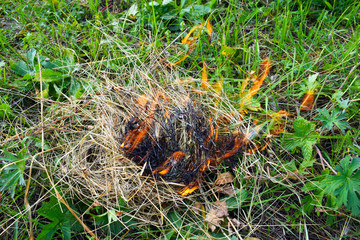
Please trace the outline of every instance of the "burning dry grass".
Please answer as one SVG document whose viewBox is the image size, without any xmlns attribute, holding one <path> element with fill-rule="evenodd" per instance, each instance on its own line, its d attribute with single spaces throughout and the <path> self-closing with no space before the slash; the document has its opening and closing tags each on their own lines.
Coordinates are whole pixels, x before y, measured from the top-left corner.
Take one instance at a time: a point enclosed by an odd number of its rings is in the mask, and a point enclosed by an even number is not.
<svg viewBox="0 0 360 240">
<path fill-rule="evenodd" d="M 131 211 L 118 213 L 119 215 L 126 214 L 147 224 L 159 225 L 166 219 L 166 209 L 183 206 L 184 196 L 192 197 L 191 193 L 200 187 L 205 171 L 234 155 L 243 149 L 248 140 L 242 132 L 241 116 L 218 109 L 214 110 L 216 103 L 198 94 L 190 95 L 192 86 L 185 86 L 178 81 L 163 84 L 147 79 L 148 87 L 141 86 L 125 88 L 110 81 L 96 88 L 105 90 L 68 104 L 53 106 L 48 113 L 49 119 L 64 119 L 59 122 L 61 126 L 55 134 L 50 135 L 48 141 L 58 144 L 59 154 L 54 158 L 51 154 L 47 160 L 58 184 L 64 185 L 67 192 L 76 195 L 91 207 L 101 204 L 108 209 L 116 207 L 121 199 L 126 202 Z M 165 202 L 167 207 L 163 208 Z"/>
</svg>

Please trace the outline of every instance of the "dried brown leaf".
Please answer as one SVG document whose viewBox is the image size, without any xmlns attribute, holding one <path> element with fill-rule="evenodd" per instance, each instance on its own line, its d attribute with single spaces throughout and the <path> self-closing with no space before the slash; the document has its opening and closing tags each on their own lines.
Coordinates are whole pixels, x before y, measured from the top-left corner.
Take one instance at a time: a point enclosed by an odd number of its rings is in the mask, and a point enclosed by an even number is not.
<svg viewBox="0 0 360 240">
<path fill-rule="evenodd" d="M 221 173 L 215 181 L 215 185 L 223 185 L 228 183 L 232 183 L 234 179 L 234 178 L 230 172 L 224 172 L 226 173 Z"/>
<path fill-rule="evenodd" d="M 220 224 L 224 219 L 224 217 L 228 216 L 228 212 L 226 202 L 216 202 L 214 208 L 209 211 L 205 218 L 205 221 L 209 223 L 208 225 L 212 232 L 213 231 L 217 228 L 215 227 Z"/>
<path fill-rule="evenodd" d="M 234 194 L 234 190 L 232 186 L 229 184 L 225 184 L 227 185 L 220 186 L 216 186 L 214 189 L 215 192 L 224 194 L 229 195 L 230 195 L 230 196 Z"/>
</svg>

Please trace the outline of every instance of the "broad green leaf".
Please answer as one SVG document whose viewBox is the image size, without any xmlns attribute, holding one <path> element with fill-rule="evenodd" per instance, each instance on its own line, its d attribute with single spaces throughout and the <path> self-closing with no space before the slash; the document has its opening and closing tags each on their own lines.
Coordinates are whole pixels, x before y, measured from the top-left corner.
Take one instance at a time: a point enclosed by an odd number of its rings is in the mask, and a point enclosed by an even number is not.
<svg viewBox="0 0 360 240">
<path fill-rule="evenodd" d="M 316 81 L 317 78 L 319 74 L 318 73 L 309 76 L 308 79 L 304 79 L 304 81 L 301 85 L 301 91 L 302 91 L 301 95 L 310 91 L 314 91 L 321 86 L 318 81 Z"/>
<path fill-rule="evenodd" d="M 34 61 L 36 54 L 36 50 L 34 49 L 30 49 L 27 53 L 26 55 L 27 59 L 28 62 L 30 63 L 33 68 L 34 68 Z"/>
<path fill-rule="evenodd" d="M 318 133 L 314 131 L 315 127 L 315 126 L 312 122 L 308 121 L 301 117 L 299 117 L 293 122 L 295 133 L 289 133 L 285 134 L 285 138 L 284 145 L 285 149 L 294 152 L 298 149 L 296 148 L 301 148 L 304 158 L 307 162 L 308 163 L 311 159 L 312 158 L 313 146 L 314 145 L 319 141 L 318 139 L 319 135 Z"/>
<path fill-rule="evenodd" d="M 324 109 L 317 109 L 317 110 L 320 114 L 316 117 L 313 119 L 318 120 L 319 120 L 323 122 L 322 129 L 323 129 L 327 128 L 328 130 L 332 129 L 334 125 L 341 130 L 342 133 L 345 134 L 345 130 L 352 127 L 346 122 L 348 121 L 342 121 L 347 118 L 345 113 L 343 112 L 338 108 L 334 108 L 331 114 L 330 116 L 330 114 L 326 108 L 322 108 Z"/>
<path fill-rule="evenodd" d="M 11 197 L 13 198 L 15 194 L 15 190 L 18 185 L 25 185 L 25 181 L 23 175 L 25 170 L 26 160 L 29 156 L 30 155 L 26 154 L 26 149 L 24 149 L 19 152 L 16 156 L 10 153 L 5 150 L 4 153 L 7 157 L 0 157 L 0 160 L 2 160 L 6 161 L 10 163 L 0 174 L 0 191 L 5 191 L 5 190 L 9 191 Z"/>
<path fill-rule="evenodd" d="M 40 71 L 35 74 L 35 79 L 36 81 L 40 81 L 40 73 L 41 75 L 42 82 L 43 81 L 47 83 L 54 82 L 62 80 L 68 76 L 63 74 L 63 73 L 49 69 L 41 69 L 41 73 Z"/>
<path fill-rule="evenodd" d="M 247 191 L 244 189 L 237 189 L 234 196 L 229 197 L 226 201 L 226 204 L 229 211 L 240 208 L 241 206 L 247 198 L 248 196 L 248 191 Z"/>
<path fill-rule="evenodd" d="M 5 103 L 1 103 L 3 104 L 0 104 L 0 117 L 1 121 L 4 117 L 12 117 L 14 116 L 12 111 L 9 105 Z"/>
<path fill-rule="evenodd" d="M 37 239 L 44 240 L 51 240 L 53 236 L 59 227 L 59 222 L 57 221 L 53 222 L 52 222 L 44 226 L 43 227 L 42 231 L 40 233 L 37 237 Z"/>
<path fill-rule="evenodd" d="M 321 185 L 324 189 L 325 193 L 332 195 L 336 198 L 335 208 L 339 208 L 344 204 L 348 209 L 352 211 L 353 216 L 360 216 L 360 169 L 360 158 L 355 157 L 351 159 L 350 154 L 340 161 L 340 165 L 336 165 L 335 170 L 339 171 L 337 175 L 330 175 L 325 178 L 321 183 Z"/>
<path fill-rule="evenodd" d="M 17 74 L 22 75 L 20 76 L 30 75 L 34 75 L 35 73 L 35 71 L 31 70 L 27 64 L 23 61 L 18 61 L 20 62 L 11 62 L 10 65 L 11 69 Z"/>
<path fill-rule="evenodd" d="M 69 240 L 71 239 L 71 229 L 74 224 L 78 224 L 77 220 L 65 206 L 61 204 L 60 208 L 60 204 L 56 198 L 52 196 L 49 202 L 44 202 L 41 207 L 37 212 L 41 216 L 45 217 L 52 221 L 50 224 L 44 225 L 42 230 L 37 239 L 53 239 L 53 234 L 59 229 L 62 233 L 62 239 Z"/>
</svg>

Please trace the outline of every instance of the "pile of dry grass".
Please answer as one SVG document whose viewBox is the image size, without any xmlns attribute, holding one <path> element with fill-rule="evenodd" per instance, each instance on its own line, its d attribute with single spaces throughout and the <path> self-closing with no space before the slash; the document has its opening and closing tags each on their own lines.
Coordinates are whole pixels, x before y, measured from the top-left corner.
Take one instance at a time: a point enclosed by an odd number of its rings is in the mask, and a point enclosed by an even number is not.
<svg viewBox="0 0 360 240">
<path fill-rule="evenodd" d="M 207 116 L 215 120 L 221 117 L 227 116 L 227 123 L 239 132 L 243 122 L 240 124 L 240 115 L 230 114 L 231 106 L 226 98 L 222 97 L 221 103 L 216 103 L 204 94 L 192 93 L 194 79 L 188 84 L 181 83 L 179 79 L 173 75 L 169 81 L 160 82 L 146 77 L 142 74 L 133 74 L 137 77 L 131 81 L 139 83 L 124 88 L 125 82 L 109 80 L 105 78 L 96 88 L 96 91 L 85 94 L 81 100 L 71 100 L 67 103 L 52 105 L 47 114 L 47 118 L 52 121 L 58 121 L 58 131 L 48 137 L 48 142 L 58 143 L 56 156 L 52 153 L 46 161 L 57 182 L 55 185 L 62 185 L 65 193 L 75 195 L 89 205 L 101 205 L 108 209 L 117 208 L 120 199 L 124 200 L 132 211 L 125 214 L 140 220 L 145 224 L 161 225 L 166 217 L 166 211 L 174 207 L 185 206 L 184 197 L 179 195 L 177 191 L 185 186 L 184 181 L 164 181 L 165 176 L 154 177 L 149 170 L 149 162 L 142 164 L 136 164 L 133 159 L 129 159 L 122 145 L 130 119 L 136 118 L 144 120 L 148 118 L 149 114 L 139 102 L 140 98 L 155 99 L 160 92 L 167 98 L 158 104 L 161 108 L 169 111 L 188 110 L 189 102 L 196 108 L 196 112 L 202 111 L 201 117 Z M 184 137 L 182 128 L 178 141 L 179 146 L 188 144 L 189 138 Z M 197 192 L 185 198 L 195 198 L 199 193 Z M 224 105 L 225 112 L 215 105 Z M 153 135 L 158 130 L 150 129 Z M 157 122 L 159 126 L 165 123 Z M 165 202 L 167 207 L 163 208 Z M 204 189 L 199 190 L 203 193 Z"/>
</svg>

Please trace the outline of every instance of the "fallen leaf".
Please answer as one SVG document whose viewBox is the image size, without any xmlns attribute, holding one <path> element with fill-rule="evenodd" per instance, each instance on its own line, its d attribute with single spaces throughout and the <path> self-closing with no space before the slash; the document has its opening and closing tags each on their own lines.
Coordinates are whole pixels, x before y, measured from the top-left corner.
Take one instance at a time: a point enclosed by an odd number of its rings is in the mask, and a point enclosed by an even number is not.
<svg viewBox="0 0 360 240">
<path fill-rule="evenodd" d="M 203 210 L 202 204 L 198 202 L 195 202 L 192 209 L 193 209 L 194 212 L 198 214 Z"/>
<path fill-rule="evenodd" d="M 232 218 L 228 223 L 228 231 L 230 236 L 234 233 L 233 229 L 236 228 L 234 229 L 238 228 L 243 227 L 243 225 L 240 221 L 235 218 Z"/>
<path fill-rule="evenodd" d="M 215 231 L 217 225 L 218 225 L 225 219 L 223 218 L 228 216 L 228 212 L 226 203 L 225 201 L 223 202 L 216 202 L 214 208 L 212 208 L 206 216 L 205 219 L 206 222 L 208 222 L 208 225 L 211 230 L 211 231 Z"/>
<path fill-rule="evenodd" d="M 214 189 L 215 192 L 224 194 L 229 195 L 230 195 L 230 196 L 234 194 L 234 190 L 232 186 L 229 184 L 225 184 L 227 185 L 220 186 L 216 186 Z"/>
<path fill-rule="evenodd" d="M 223 185 L 228 183 L 232 183 L 234 179 L 234 178 L 230 172 L 224 172 L 226 173 L 221 173 L 217 178 L 215 181 L 215 185 Z"/>
</svg>

